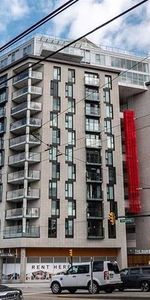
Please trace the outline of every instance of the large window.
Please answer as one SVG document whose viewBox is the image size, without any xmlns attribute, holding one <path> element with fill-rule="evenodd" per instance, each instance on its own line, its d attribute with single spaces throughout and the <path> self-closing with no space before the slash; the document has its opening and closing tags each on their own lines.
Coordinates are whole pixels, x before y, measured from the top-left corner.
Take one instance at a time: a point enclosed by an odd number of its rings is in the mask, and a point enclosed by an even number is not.
<svg viewBox="0 0 150 300">
<path fill-rule="evenodd" d="M 65 92 L 66 97 L 74 98 L 73 97 L 73 85 L 70 83 L 66 83 Z"/>
<path fill-rule="evenodd" d="M 106 166 L 113 166 L 113 151 L 110 151 L 106 150 L 105 152 L 105 156 Z"/>
<path fill-rule="evenodd" d="M 113 116 L 113 106 L 111 104 L 107 103 L 105 105 L 105 117 L 107 118 L 111 118 L 112 120 Z"/>
<path fill-rule="evenodd" d="M 104 122 L 104 129 L 105 133 L 112 133 L 112 124 L 110 119 L 105 119 Z"/>
<path fill-rule="evenodd" d="M 74 164 L 70 165 L 69 163 L 68 168 L 68 179 L 73 180 L 77 179 L 76 178 L 76 166 Z"/>
<path fill-rule="evenodd" d="M 60 129 L 54 128 L 52 130 L 52 144 L 56 144 L 59 145 L 60 143 Z"/>
<path fill-rule="evenodd" d="M 114 150 L 115 145 L 114 144 L 114 136 L 112 135 L 107 135 L 107 148 L 110 149 Z"/>
<path fill-rule="evenodd" d="M 71 147 L 66 146 L 65 151 L 65 158 L 66 162 L 73 162 L 73 148 Z"/>
<path fill-rule="evenodd" d="M 51 216 L 54 217 L 59 217 L 60 215 L 60 200 L 59 199 L 55 200 L 52 199 L 51 204 Z"/>
<path fill-rule="evenodd" d="M 57 155 L 58 149 L 57 151 L 57 146 L 51 146 L 49 152 L 49 160 L 52 161 L 56 161 L 57 159 Z"/>
<path fill-rule="evenodd" d="M 52 179 L 60 179 L 60 163 L 52 163 Z"/>
<path fill-rule="evenodd" d="M 73 234 L 74 228 L 73 229 L 74 225 L 73 227 L 74 223 L 73 225 L 73 219 L 65 219 L 65 237 L 68 238 L 73 238 Z"/>
<path fill-rule="evenodd" d="M 53 72 L 53 76 L 54 80 L 60 81 L 61 79 L 61 68 L 59 67 L 54 67 Z"/>
<path fill-rule="evenodd" d="M 86 130 L 89 131 L 100 131 L 100 124 L 98 119 L 94 119 L 86 118 Z"/>
<path fill-rule="evenodd" d="M 68 131 L 68 145 L 71 145 L 75 146 L 75 131 Z"/>
<path fill-rule="evenodd" d="M 114 200 L 114 186 L 109 184 L 107 184 L 107 200 L 110 201 Z"/>
<path fill-rule="evenodd" d="M 76 217 L 76 201 L 74 200 L 72 201 L 68 201 L 68 217 Z"/>
<path fill-rule="evenodd" d="M 96 64 L 106 65 L 105 64 L 105 55 L 101 54 L 95 54 L 95 60 Z"/>
<path fill-rule="evenodd" d="M 68 101 L 68 112 L 75 113 L 75 99 L 69 98 Z"/>
<path fill-rule="evenodd" d="M 68 129 L 73 129 L 73 115 L 71 114 L 66 114 L 65 117 L 65 127 Z"/>
<path fill-rule="evenodd" d="M 58 114 L 55 112 L 50 112 L 50 126 L 53 127 L 58 127 Z"/>
<path fill-rule="evenodd" d="M 116 184 L 116 171 L 115 167 L 109 167 L 108 169 L 109 183 Z"/>
<path fill-rule="evenodd" d="M 56 81 L 52 80 L 51 82 L 51 86 L 50 95 L 56 97 L 58 97 L 58 81 Z"/>
<path fill-rule="evenodd" d="M 57 196 L 57 182 L 55 181 L 50 180 L 49 183 L 49 198 L 56 198 Z"/>
<path fill-rule="evenodd" d="M 49 218 L 48 221 L 48 237 L 51 238 L 57 238 L 57 219 L 53 218 Z"/>
<path fill-rule="evenodd" d="M 112 77 L 108 75 L 106 75 L 105 78 L 105 88 L 112 89 Z"/>
<path fill-rule="evenodd" d="M 58 97 L 56 98 L 55 96 L 53 99 L 53 111 L 60 112 L 60 98 Z"/>
<path fill-rule="evenodd" d="M 110 91 L 109 89 L 105 89 L 103 90 L 104 96 L 104 102 L 106 103 L 110 103 L 111 102 Z"/>
<path fill-rule="evenodd" d="M 2 202 L 3 189 L 3 184 L 1 182 L 0 187 L 0 202 Z"/>
<path fill-rule="evenodd" d="M 65 185 L 65 197 L 68 198 L 73 198 L 73 183 L 71 182 L 66 182 Z"/>
<path fill-rule="evenodd" d="M 75 70 L 73 69 L 68 69 L 68 82 L 75 83 Z"/>
</svg>

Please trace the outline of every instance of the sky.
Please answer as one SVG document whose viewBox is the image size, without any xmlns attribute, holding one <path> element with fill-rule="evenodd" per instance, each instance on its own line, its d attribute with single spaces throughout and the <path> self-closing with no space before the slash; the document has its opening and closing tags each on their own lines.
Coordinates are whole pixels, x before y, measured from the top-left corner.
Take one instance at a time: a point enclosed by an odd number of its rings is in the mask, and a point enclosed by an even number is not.
<svg viewBox="0 0 150 300">
<path fill-rule="evenodd" d="M 141 1 L 142 0 L 79 0 L 79 1 L 56 17 L 32 33 L 32 35 L 38 33 L 68 39 L 75 39 L 91 30 L 92 29 L 100 25 Z M 113 47 L 145 53 L 150 53 L 150 0 L 129 13 L 87 37 L 93 42 L 100 45 L 104 45 Z M 0 15 L 0 44 L 1 46 L 44 17 L 64 3 L 68 1 L 66 0 L 1 0 Z"/>
</svg>

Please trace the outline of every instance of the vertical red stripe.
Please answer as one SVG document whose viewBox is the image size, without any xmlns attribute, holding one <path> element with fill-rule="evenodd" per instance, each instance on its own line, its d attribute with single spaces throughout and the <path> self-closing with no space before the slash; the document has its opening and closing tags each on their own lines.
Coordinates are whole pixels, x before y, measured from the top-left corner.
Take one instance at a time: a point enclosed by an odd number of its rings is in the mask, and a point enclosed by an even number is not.
<svg viewBox="0 0 150 300">
<path fill-rule="evenodd" d="M 140 198 L 139 191 L 139 173 L 137 155 L 136 131 L 135 126 L 135 116 L 134 111 L 133 111 L 127 110 L 129 111 L 124 111 L 124 126 L 125 142 L 126 160 L 128 179 L 129 200 L 129 212 L 134 213 L 139 213 L 141 208 Z"/>
</svg>

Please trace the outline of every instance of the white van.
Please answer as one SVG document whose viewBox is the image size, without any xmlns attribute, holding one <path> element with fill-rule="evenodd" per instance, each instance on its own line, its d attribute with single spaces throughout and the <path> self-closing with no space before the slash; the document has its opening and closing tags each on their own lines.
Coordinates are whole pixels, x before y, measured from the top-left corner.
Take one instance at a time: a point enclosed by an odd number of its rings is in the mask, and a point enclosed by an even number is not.
<svg viewBox="0 0 150 300">
<path fill-rule="evenodd" d="M 104 290 L 107 294 L 112 292 L 121 285 L 121 281 L 117 262 L 105 261 L 95 261 L 91 264 L 90 262 L 85 263 L 75 264 L 69 268 L 66 272 L 64 272 L 51 276 L 50 285 L 53 294 L 59 294 L 63 290 L 67 290 L 71 293 L 75 293 L 77 289 L 87 289 L 89 292 L 94 294 L 99 293 L 100 290 Z M 93 273 L 91 270 L 92 267 Z"/>
</svg>

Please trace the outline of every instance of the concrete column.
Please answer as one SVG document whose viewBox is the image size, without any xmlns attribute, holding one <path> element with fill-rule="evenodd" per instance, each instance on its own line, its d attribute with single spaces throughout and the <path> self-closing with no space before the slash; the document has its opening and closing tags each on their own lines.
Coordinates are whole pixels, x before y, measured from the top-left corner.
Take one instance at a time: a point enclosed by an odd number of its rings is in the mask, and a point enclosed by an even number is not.
<svg viewBox="0 0 150 300">
<path fill-rule="evenodd" d="M 117 261 L 120 269 L 128 267 L 127 266 L 127 248 L 126 247 L 122 247 L 118 253 Z"/>
<path fill-rule="evenodd" d="M 0 284 L 2 282 L 2 278 L 3 270 L 3 259 L 4 258 L 0 257 Z"/>
<path fill-rule="evenodd" d="M 23 282 L 21 283 L 25 282 L 26 278 L 26 249 L 24 248 L 21 249 L 20 265 L 20 282 Z"/>
</svg>

